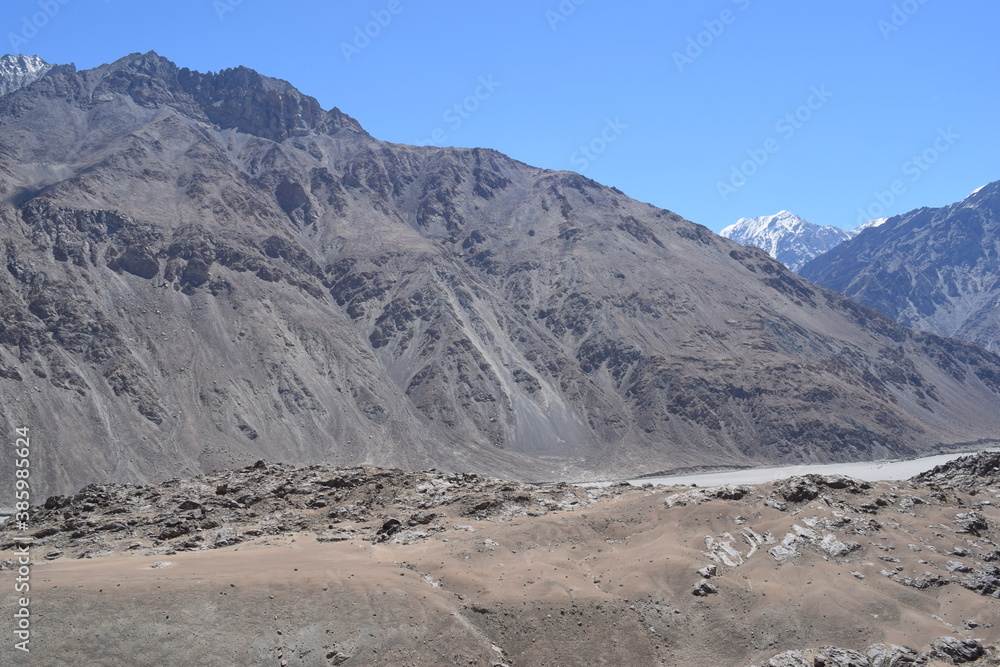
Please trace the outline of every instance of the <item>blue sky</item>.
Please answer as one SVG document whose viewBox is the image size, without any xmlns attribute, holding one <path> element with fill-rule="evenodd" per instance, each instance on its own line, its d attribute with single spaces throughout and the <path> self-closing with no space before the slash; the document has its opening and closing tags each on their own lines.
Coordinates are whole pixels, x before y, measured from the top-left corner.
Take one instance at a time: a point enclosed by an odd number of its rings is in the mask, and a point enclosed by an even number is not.
<svg viewBox="0 0 1000 667">
<path fill-rule="evenodd" d="M 133 52 L 153 50 L 183 66 L 206 72 L 241 65 L 287 80 L 328 107 L 339 106 L 376 137 L 393 142 L 492 147 L 535 166 L 575 171 L 717 230 L 739 218 L 790 210 L 816 223 L 852 228 L 862 219 L 959 201 L 982 184 L 1000 179 L 1000 39 L 1000 4 L 993 0 L 845 0 L 827 2 L 728 0 L 645 2 L 626 0 L 363 0 L 330 2 L 243 0 L 5 0 L 0 13 L 5 51 L 32 53 L 54 62 L 89 68 Z"/>
</svg>

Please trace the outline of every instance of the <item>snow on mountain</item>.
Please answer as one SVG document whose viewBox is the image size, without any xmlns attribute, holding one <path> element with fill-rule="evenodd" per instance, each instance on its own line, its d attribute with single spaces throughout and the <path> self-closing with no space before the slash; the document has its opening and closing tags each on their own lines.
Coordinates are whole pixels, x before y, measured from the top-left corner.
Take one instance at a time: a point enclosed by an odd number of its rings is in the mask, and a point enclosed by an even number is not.
<svg viewBox="0 0 1000 667">
<path fill-rule="evenodd" d="M 890 219 L 887 217 L 883 217 L 866 222 L 851 230 L 846 231 L 850 238 L 853 238 L 865 230 L 870 228 L 879 227 Z"/>
<path fill-rule="evenodd" d="M 761 248 L 795 272 L 808 261 L 830 250 L 845 241 L 853 238 L 866 229 L 882 225 L 889 218 L 881 218 L 867 222 L 854 229 L 846 230 L 830 225 L 823 226 L 811 223 L 792 213 L 784 210 L 775 215 L 741 219 L 721 231 L 720 235 L 742 244 Z"/>
<path fill-rule="evenodd" d="M 851 237 L 850 233 L 830 225 L 822 226 L 809 222 L 794 214 L 787 211 L 782 211 L 775 215 L 750 218 L 743 218 L 722 230 L 721 235 L 744 245 L 756 246 L 765 250 L 774 258 L 783 263 L 791 270 L 796 271 L 806 262 L 827 251 Z"/>
<path fill-rule="evenodd" d="M 55 66 L 34 55 L 13 55 L 7 54 L 0 58 L 0 97 L 31 84 L 46 74 Z"/>
</svg>

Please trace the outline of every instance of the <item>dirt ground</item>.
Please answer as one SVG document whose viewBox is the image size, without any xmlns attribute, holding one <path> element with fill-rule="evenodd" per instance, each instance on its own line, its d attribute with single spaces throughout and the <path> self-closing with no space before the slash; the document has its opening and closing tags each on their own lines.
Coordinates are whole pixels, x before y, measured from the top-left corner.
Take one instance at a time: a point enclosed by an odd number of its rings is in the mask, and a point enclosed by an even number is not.
<svg viewBox="0 0 1000 667">
<path fill-rule="evenodd" d="M 960 583 L 988 568 L 997 548 L 997 493 L 914 487 L 906 483 L 880 483 L 866 490 L 819 487 L 816 498 L 801 499 L 785 484 L 716 489 L 650 487 L 630 490 L 577 509 L 537 516 L 503 516 L 480 520 L 445 516 L 438 520 L 444 529 L 408 543 L 367 539 L 320 542 L 309 532 L 262 537 L 232 547 L 162 554 L 127 552 L 92 558 L 46 560 L 36 552 L 31 572 L 31 654 L 12 649 L 11 614 L 4 614 L 3 664 L 60 665 L 700 665 L 724 667 L 763 664 L 781 651 L 832 646 L 863 651 L 878 642 L 906 645 L 923 654 L 937 637 L 975 638 L 991 652 L 1000 640 L 1000 602 Z M 14 570 L 0 571 L 3 608 L 15 608 Z M 989 526 L 972 535 L 954 521 L 957 514 L 975 511 Z M 789 542 L 795 553 L 780 560 L 768 550 Z M 703 596 L 692 593 L 701 581 L 718 589 Z M 715 566 L 714 577 L 698 574 L 705 566 Z"/>
</svg>

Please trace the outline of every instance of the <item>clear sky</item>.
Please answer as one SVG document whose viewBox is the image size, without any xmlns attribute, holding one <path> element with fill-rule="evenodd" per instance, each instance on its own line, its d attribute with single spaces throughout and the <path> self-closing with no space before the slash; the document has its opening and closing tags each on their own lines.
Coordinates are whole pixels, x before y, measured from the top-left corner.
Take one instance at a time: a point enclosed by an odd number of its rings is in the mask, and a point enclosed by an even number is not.
<svg viewBox="0 0 1000 667">
<path fill-rule="evenodd" d="M 741 217 L 790 210 L 813 222 L 850 228 L 862 219 L 959 201 L 982 184 L 1000 179 L 1000 38 L 1000 3 L 995 0 L 700 0 L 696 1 L 522 0 L 4 0 L 0 13 L 5 51 L 36 54 L 49 61 L 89 68 L 133 52 L 154 50 L 184 67 L 209 72 L 241 64 L 290 82 L 328 108 L 335 106 L 358 119 L 371 134 L 386 141 L 494 148 L 535 166 L 573 170 L 717 230 Z"/>
</svg>

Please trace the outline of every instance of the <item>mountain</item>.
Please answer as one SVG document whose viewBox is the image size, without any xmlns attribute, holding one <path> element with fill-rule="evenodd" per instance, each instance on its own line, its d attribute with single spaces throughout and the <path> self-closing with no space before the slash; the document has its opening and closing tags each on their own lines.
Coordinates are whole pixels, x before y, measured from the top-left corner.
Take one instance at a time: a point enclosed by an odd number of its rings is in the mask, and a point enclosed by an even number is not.
<svg viewBox="0 0 1000 667">
<path fill-rule="evenodd" d="M 721 231 L 720 235 L 743 245 L 761 248 L 793 271 L 797 271 L 806 262 L 826 252 L 870 227 L 881 225 L 886 219 L 873 220 L 851 230 L 843 230 L 832 225 L 821 226 L 807 221 L 789 211 L 782 211 L 775 215 L 741 219 Z"/>
<path fill-rule="evenodd" d="M 885 223 L 889 218 L 884 217 L 865 222 L 857 227 L 846 232 L 851 239 L 867 229 L 871 228 L 878 227 Z"/>
<path fill-rule="evenodd" d="M 800 273 L 814 282 L 834 289 L 863 304 L 874 308 L 903 324 L 942 335 L 970 340 L 992 351 L 1000 350 L 1000 182 L 995 182 L 978 189 L 963 201 L 941 208 L 922 208 L 891 219 L 883 226 L 842 245 L 804 266 Z"/>
<path fill-rule="evenodd" d="M 1000 358 L 971 345 L 901 328 L 886 317 L 802 280 L 759 250 L 742 247 L 670 212 L 640 203 L 577 174 L 536 169 L 491 150 L 405 146 L 378 141 L 338 108 L 327 111 L 288 83 L 241 68 L 198 74 L 150 52 L 84 71 L 59 71 L 0 99 L 0 306 L 0 426 L 31 429 L 33 494 L 66 492 L 93 481 L 144 481 L 241 465 L 256 460 L 478 471 L 530 480 L 592 478 L 655 472 L 680 466 L 840 460 L 903 456 L 994 436 L 1000 426 Z M 13 467 L 14 448 L 3 448 L 0 463 Z"/>
<path fill-rule="evenodd" d="M 12 55 L 8 54 L 0 57 L 0 97 L 31 84 L 52 70 L 56 66 L 48 63 L 36 56 L 30 55 Z"/>
</svg>

